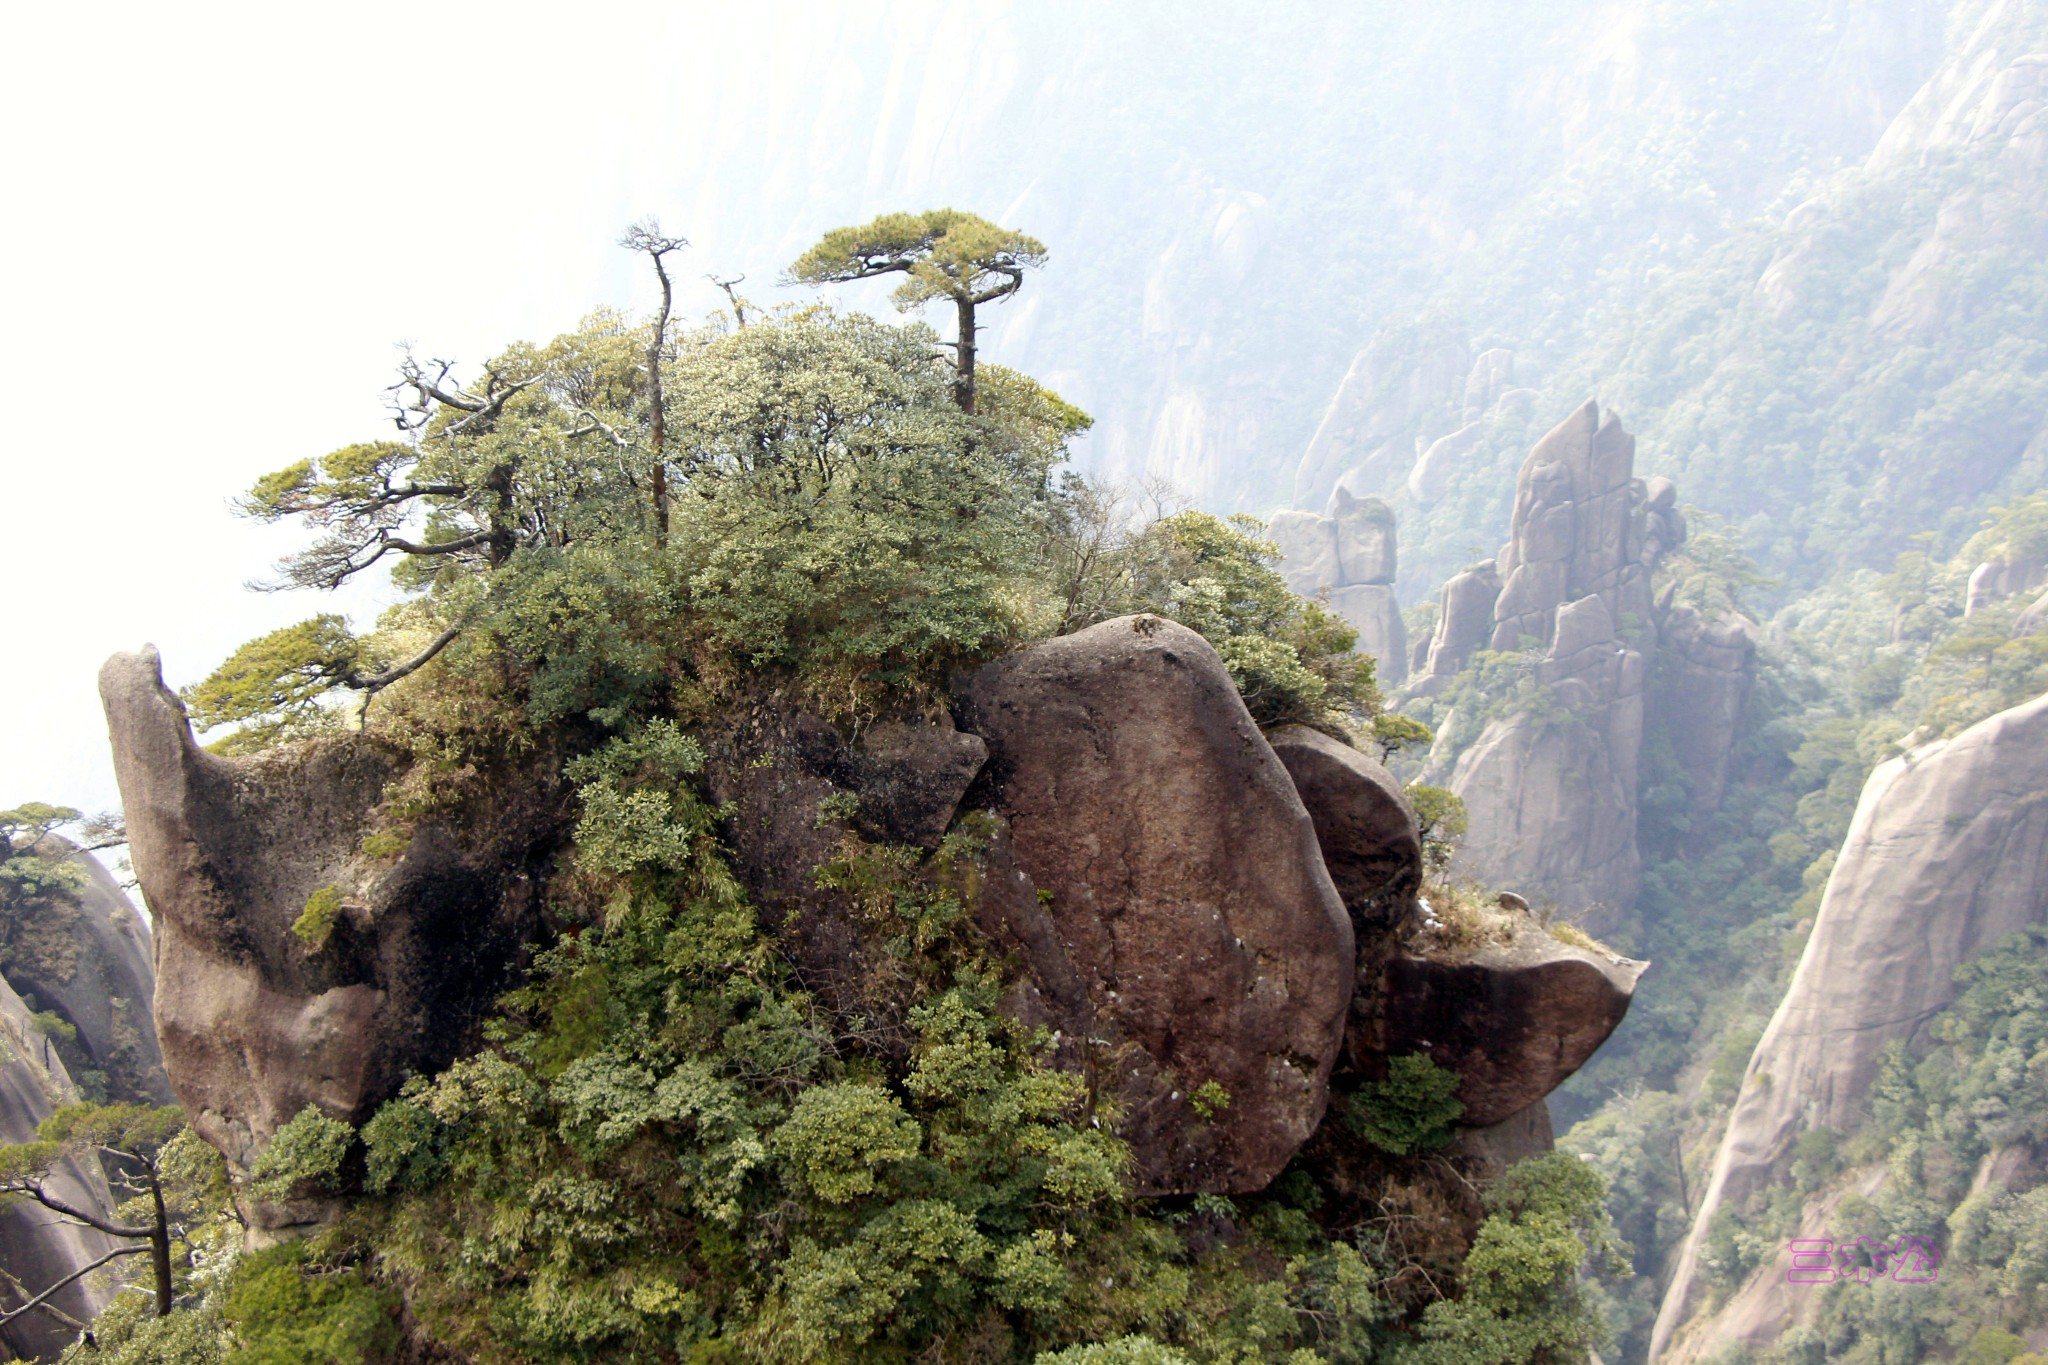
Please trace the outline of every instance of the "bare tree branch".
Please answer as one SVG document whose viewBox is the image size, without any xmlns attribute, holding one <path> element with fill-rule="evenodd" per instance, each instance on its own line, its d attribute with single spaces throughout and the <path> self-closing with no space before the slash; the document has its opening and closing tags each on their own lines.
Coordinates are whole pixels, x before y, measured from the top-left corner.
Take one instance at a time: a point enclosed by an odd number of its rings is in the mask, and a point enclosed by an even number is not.
<svg viewBox="0 0 2048 1365">
<path fill-rule="evenodd" d="M 67 1286 L 120 1257 L 146 1253 L 152 1249 L 148 1244 L 115 1249 L 47 1288 L 33 1298 L 12 1310 L 0 1311 L 0 1326 L 40 1308 L 58 1318 L 63 1324 L 76 1330 L 85 1330 L 87 1325 L 44 1302 Z M 21 1285 L 11 1275 L 6 1277 L 20 1291 Z"/>
</svg>

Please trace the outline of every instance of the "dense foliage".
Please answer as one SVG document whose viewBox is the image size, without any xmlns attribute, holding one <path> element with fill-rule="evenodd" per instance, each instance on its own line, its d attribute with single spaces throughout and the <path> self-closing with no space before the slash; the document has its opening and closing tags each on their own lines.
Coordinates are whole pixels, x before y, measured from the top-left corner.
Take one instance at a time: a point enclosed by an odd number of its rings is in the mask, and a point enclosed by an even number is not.
<svg viewBox="0 0 2048 1365">
<path fill-rule="evenodd" d="M 407 822 L 472 800 L 508 755 L 559 754 L 579 818 L 546 888 L 548 936 L 471 1056 L 407 1086 L 358 1129 L 311 1108 L 282 1126 L 251 1173 L 254 1198 L 342 1200 L 341 1220 L 302 1243 L 180 1268 L 182 1308 L 165 1320 L 111 1315 L 97 1361 L 374 1360 L 403 1340 L 488 1361 L 1363 1361 L 1371 1357 L 1491 1365 L 1519 1338 L 1563 1354 L 1598 1334 L 1573 1272 L 1607 1234 L 1578 1162 L 1543 1162 L 1490 1209 L 1469 1279 L 1450 1261 L 1419 1275 L 1374 1188 L 1465 1188 L 1444 1155 L 1456 1078 L 1404 1058 L 1341 1176 L 1305 1162 L 1257 1198 L 1134 1199 L 1114 1094 L 1047 1062 L 1049 1042 L 998 1010 L 1006 966 L 983 945 L 971 913 L 987 817 L 964 814 L 933 854 L 842 835 L 811 876 L 858 925 L 864 946 L 857 980 L 827 997 L 800 978 L 789 945 L 759 919 L 730 855 L 732 810 L 710 803 L 704 772 L 736 709 L 776 695 L 844 724 L 931 709 L 959 670 L 1023 641 L 1137 610 L 1173 617 L 1208 636 L 1256 718 L 1357 735 L 1379 713 L 1371 666 L 1342 622 L 1286 590 L 1257 522 L 1187 511 L 1134 515 L 1113 491 L 1055 471 L 1085 416 L 1020 374 L 983 365 L 971 413 L 924 330 L 806 308 L 663 339 L 606 317 L 545 347 L 513 347 L 468 388 L 407 362 L 408 440 L 298 464 L 257 484 L 250 511 L 306 519 L 324 534 L 284 572 L 338 583 L 390 557 L 412 595 L 361 637 L 327 616 L 250 644 L 188 698 L 244 749 L 356 726 L 410 756 L 365 847 L 401 846 Z M 323 887 L 293 927 L 310 945 L 330 927 L 341 893 Z M 661 461 L 672 500 L 657 517 L 648 462 Z M 652 394 L 667 405 L 660 447 L 646 439 Z M 1463 1287 L 1469 1310 L 1420 1316 Z M 635 372 L 652 354 L 663 382 Z"/>
</svg>

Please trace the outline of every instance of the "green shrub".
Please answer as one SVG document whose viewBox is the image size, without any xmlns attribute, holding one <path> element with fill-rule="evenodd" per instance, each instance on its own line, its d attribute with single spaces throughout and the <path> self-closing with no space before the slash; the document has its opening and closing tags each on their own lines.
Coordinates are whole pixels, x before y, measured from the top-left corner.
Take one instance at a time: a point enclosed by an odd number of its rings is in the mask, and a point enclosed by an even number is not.
<svg viewBox="0 0 2048 1365">
<path fill-rule="evenodd" d="M 1456 1072 L 1441 1067 L 1420 1053 L 1391 1057 L 1386 1081 L 1363 1083 L 1346 1104 L 1346 1119 L 1354 1132 L 1383 1151 L 1399 1156 L 1441 1148 L 1452 1139 L 1452 1126 L 1465 1110 L 1457 1095 L 1462 1079 Z"/>
</svg>

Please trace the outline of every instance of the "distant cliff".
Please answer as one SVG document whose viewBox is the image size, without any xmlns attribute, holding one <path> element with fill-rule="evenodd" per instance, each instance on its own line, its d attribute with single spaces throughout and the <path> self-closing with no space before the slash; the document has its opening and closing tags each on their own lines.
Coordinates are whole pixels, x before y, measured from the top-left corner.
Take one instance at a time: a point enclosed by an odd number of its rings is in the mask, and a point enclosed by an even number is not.
<svg viewBox="0 0 2048 1365">
<path fill-rule="evenodd" d="M 1684 1362 L 1709 1359 L 1732 1344 L 1759 1346 L 1776 1340 L 1813 1301 L 1784 1283 L 1784 1265 L 1772 1260 L 1723 1303 L 1708 1302 L 1702 1283 L 1702 1248 L 1717 1216 L 1786 1180 L 1798 1136 L 1820 1128 L 1852 1132 L 1868 1118 L 1879 1055 L 1888 1043 L 1919 1043 L 1924 1024 L 1956 998 L 1955 969 L 2019 930 L 2048 916 L 2048 697 L 1985 719 L 1951 740 L 1924 745 L 1880 766 L 1866 785 L 1792 983 L 1744 1072 L 1743 1086 L 1656 1325 L 1652 1358 Z"/>
</svg>

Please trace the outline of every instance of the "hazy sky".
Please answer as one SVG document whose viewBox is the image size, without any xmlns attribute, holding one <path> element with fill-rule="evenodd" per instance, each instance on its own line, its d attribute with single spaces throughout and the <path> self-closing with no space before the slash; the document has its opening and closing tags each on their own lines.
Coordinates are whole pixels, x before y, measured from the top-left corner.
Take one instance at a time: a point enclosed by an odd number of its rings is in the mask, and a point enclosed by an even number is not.
<svg viewBox="0 0 2048 1365">
<path fill-rule="evenodd" d="M 263 471 L 389 430 L 381 399 L 402 340 L 428 354 L 476 360 L 513 338 L 554 335 L 599 303 L 648 307 L 652 289 L 613 243 L 623 225 L 647 213 L 705 243 L 702 155 L 723 88 L 759 86 L 808 43 L 805 0 L 779 6 L 655 5 L 362 4 L 346 6 L 21 6 L 10 15 L 0 99 L 7 127 L 3 354 L 13 409 L 4 429 L 0 561 L 16 619 L 0 659 L 0 805 L 36 798 L 101 809 L 117 802 L 93 679 L 109 652 L 157 643 L 174 687 L 198 679 L 241 640 L 331 607 L 332 598 L 245 592 L 297 534 L 235 519 L 227 500 Z M 719 129 L 725 153 L 775 134 L 773 99 L 754 98 L 740 110 L 760 123 Z M 684 270 L 686 316 L 716 302 L 700 272 L 725 262 L 701 257 Z M 930 24 L 946 5 L 863 5 L 887 22 Z M 872 208 L 850 183 L 844 221 Z M 758 273 L 746 291 L 767 300 L 778 294 Z"/>
</svg>

